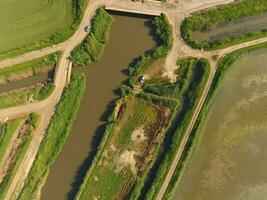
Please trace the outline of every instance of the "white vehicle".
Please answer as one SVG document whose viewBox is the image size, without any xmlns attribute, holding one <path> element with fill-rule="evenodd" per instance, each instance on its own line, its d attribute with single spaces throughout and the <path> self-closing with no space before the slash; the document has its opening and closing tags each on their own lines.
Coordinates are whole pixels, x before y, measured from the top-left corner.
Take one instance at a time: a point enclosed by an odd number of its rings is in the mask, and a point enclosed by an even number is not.
<svg viewBox="0 0 267 200">
<path fill-rule="evenodd" d="M 142 85 L 145 81 L 145 77 L 143 75 L 139 77 L 139 81 Z"/>
<path fill-rule="evenodd" d="M 84 30 L 86 31 L 84 32 L 90 32 L 91 28 L 91 27 L 90 23 L 89 25 L 85 26 Z"/>
</svg>

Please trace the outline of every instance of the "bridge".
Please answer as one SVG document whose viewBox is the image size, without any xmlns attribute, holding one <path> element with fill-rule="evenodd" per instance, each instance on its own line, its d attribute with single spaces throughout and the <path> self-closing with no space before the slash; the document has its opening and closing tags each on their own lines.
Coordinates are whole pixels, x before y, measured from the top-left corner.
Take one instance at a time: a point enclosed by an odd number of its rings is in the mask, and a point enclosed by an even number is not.
<svg viewBox="0 0 267 200">
<path fill-rule="evenodd" d="M 158 16 L 162 13 L 158 10 L 152 10 L 154 9 L 148 10 L 141 10 L 137 8 L 133 7 L 130 8 L 130 7 L 125 8 L 120 6 L 115 6 L 109 5 L 111 6 L 105 6 L 106 11 L 107 10 L 118 11 L 128 13 L 137 13 L 135 14 L 149 15 Z"/>
</svg>

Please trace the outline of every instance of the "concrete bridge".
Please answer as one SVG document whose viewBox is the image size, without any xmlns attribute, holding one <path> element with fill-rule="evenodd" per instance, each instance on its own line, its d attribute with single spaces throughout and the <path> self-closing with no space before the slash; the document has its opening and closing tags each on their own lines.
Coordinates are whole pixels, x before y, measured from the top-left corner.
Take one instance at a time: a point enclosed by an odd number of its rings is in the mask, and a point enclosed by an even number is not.
<svg viewBox="0 0 267 200">
<path fill-rule="evenodd" d="M 129 13 L 137 13 L 135 14 L 149 15 L 158 16 L 162 13 L 158 10 L 152 10 L 154 9 L 148 10 L 146 9 L 145 11 L 144 9 L 142 10 L 134 7 L 128 8 L 130 7 L 125 8 L 120 6 L 114 6 L 110 5 L 112 6 L 105 6 L 105 9 L 108 10 L 117 11 Z"/>
</svg>

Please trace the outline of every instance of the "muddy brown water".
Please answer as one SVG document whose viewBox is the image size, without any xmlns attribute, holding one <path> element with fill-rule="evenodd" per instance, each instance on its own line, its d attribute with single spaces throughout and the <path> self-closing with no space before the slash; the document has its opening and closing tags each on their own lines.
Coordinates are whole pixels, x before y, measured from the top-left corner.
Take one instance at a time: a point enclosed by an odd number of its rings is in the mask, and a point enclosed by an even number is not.
<svg viewBox="0 0 267 200">
<path fill-rule="evenodd" d="M 43 83 L 47 81 L 50 77 L 50 75 L 46 73 L 42 74 L 37 74 L 33 76 L 23 79 L 17 81 L 13 81 L 2 84 L 0 84 L 0 94 L 3 93 L 10 92 L 10 91 L 19 89 L 32 86 L 37 84 L 39 83 Z"/>
<path fill-rule="evenodd" d="M 259 15 L 246 17 L 241 19 L 235 20 L 232 21 L 232 22 L 220 24 L 218 25 L 214 28 L 210 30 L 204 31 L 196 31 L 192 33 L 193 37 L 197 39 L 199 41 L 214 41 L 219 39 L 232 37 L 240 35 L 245 33 L 249 33 L 258 31 L 263 30 L 267 30 L 267 13 L 264 13 Z"/>
<path fill-rule="evenodd" d="M 85 94 L 82 100 L 80 108 L 69 137 L 54 165 L 51 167 L 47 182 L 42 190 L 41 200 L 54 200 L 73 199 L 89 166 L 100 140 L 103 135 L 105 122 L 110 109 L 111 102 L 116 98 L 116 91 L 127 77 L 125 72 L 129 64 L 133 59 L 142 54 L 147 50 L 156 46 L 154 39 L 150 34 L 150 30 L 147 26 L 149 19 L 143 16 L 119 14 L 113 12 L 112 14 L 115 20 L 111 29 L 110 40 L 101 61 L 85 67 L 75 67 L 73 72 L 85 72 L 87 81 Z"/>
<path fill-rule="evenodd" d="M 242 56 L 241 59 L 234 63 L 226 74 L 223 82 L 219 89 L 214 102 L 211 107 L 206 121 L 201 130 L 199 140 L 180 180 L 172 199 L 175 200 L 265 200 L 267 197 L 267 150 L 266 146 L 267 142 L 267 60 L 267 49 L 256 51 Z"/>
</svg>

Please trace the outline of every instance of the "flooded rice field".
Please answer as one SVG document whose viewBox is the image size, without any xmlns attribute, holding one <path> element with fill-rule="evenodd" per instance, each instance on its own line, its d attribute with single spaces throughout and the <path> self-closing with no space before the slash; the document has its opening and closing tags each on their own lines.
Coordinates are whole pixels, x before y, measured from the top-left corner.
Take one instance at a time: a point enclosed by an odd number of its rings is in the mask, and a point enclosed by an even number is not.
<svg viewBox="0 0 267 200">
<path fill-rule="evenodd" d="M 219 39 L 222 39 L 237 36 L 242 34 L 247 33 L 255 32 L 263 30 L 267 30 L 267 13 L 266 13 L 258 15 L 246 17 L 241 19 L 235 20 L 231 22 L 217 25 L 217 26 L 210 30 L 204 31 L 196 31 L 192 33 L 193 37 L 197 39 L 199 41 L 215 41 Z"/>
<path fill-rule="evenodd" d="M 111 104 L 117 96 L 116 94 L 122 82 L 127 79 L 126 70 L 130 62 L 135 58 L 147 50 L 156 46 L 155 42 L 150 34 L 150 30 L 147 26 L 149 21 L 147 17 L 134 15 L 123 15 L 113 12 L 114 22 L 111 28 L 110 40 L 101 61 L 85 67 L 74 67 L 74 73 L 83 72 L 86 74 L 87 84 L 86 90 L 75 122 L 69 137 L 59 157 L 51 168 L 47 181 L 42 191 L 41 200 L 60 200 L 73 199 L 81 183 L 84 176 L 88 169 L 104 131 L 106 120 L 111 108 Z"/>
<path fill-rule="evenodd" d="M 234 63 L 226 74 L 223 82 L 219 89 L 206 121 L 203 125 L 200 137 L 198 143 L 178 184 L 176 191 L 173 196 L 173 200 L 265 200 L 267 196 L 267 150 L 266 146 L 267 142 L 267 49 L 256 51 L 242 56 L 241 59 Z"/>
</svg>

